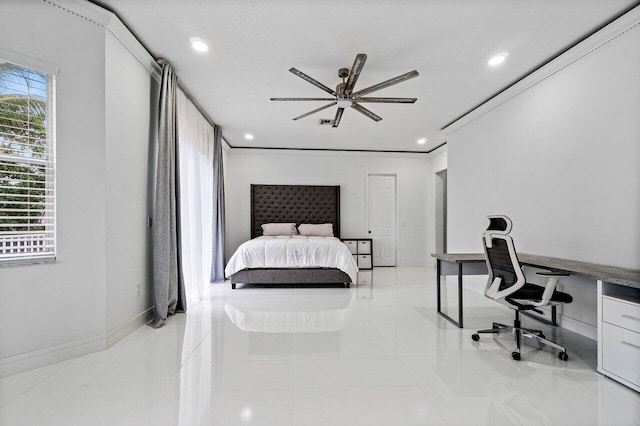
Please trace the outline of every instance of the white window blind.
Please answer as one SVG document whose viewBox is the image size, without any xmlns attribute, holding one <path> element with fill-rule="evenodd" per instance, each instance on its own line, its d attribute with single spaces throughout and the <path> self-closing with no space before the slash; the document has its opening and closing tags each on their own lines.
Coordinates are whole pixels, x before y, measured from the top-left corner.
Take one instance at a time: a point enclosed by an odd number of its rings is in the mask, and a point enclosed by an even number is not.
<svg viewBox="0 0 640 426">
<path fill-rule="evenodd" d="M 13 64 L 0 59 L 0 263 L 23 261 L 41 261 L 55 258 L 55 157 L 53 131 L 53 77 L 45 73 Z"/>
</svg>

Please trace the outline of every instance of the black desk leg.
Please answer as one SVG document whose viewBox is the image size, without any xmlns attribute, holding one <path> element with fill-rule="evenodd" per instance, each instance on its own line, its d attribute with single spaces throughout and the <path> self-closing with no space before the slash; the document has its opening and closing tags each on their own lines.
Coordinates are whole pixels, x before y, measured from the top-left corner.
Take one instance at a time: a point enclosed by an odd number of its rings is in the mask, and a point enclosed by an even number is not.
<svg viewBox="0 0 640 426">
<path fill-rule="evenodd" d="M 437 312 L 441 314 L 441 287 L 440 289 L 441 281 L 441 260 L 437 258 L 437 263 L 436 267 L 437 273 Z"/>
<path fill-rule="evenodd" d="M 462 263 L 458 263 L 458 321 L 456 321 L 450 317 L 446 314 L 442 312 L 441 307 L 441 260 L 437 258 L 437 266 L 436 270 L 437 274 L 437 313 L 458 327 L 463 329 L 463 312 L 462 314 L 463 307 L 462 284 Z"/>
<path fill-rule="evenodd" d="M 463 263 L 459 263 L 458 266 L 458 318 L 458 323 L 459 328 L 463 328 Z"/>
</svg>

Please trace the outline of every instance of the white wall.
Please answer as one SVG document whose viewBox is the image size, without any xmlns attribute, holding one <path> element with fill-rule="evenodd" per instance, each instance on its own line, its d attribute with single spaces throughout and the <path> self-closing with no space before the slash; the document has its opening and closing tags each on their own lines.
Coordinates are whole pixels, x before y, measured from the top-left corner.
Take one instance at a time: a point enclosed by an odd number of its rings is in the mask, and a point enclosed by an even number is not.
<svg viewBox="0 0 640 426">
<path fill-rule="evenodd" d="M 426 265 L 429 252 L 427 241 L 427 183 L 429 179 L 427 157 L 422 154 L 394 154 L 306 151 L 232 149 L 227 154 L 225 169 L 225 187 L 227 220 L 227 257 L 231 255 L 240 244 L 250 238 L 250 184 L 308 184 L 341 186 L 341 233 L 343 237 L 364 237 L 368 235 L 365 225 L 366 172 L 393 173 L 397 175 L 398 222 L 406 226 L 399 226 L 398 265 Z"/>
<path fill-rule="evenodd" d="M 56 159 L 57 259 L 54 263 L 0 267 L 0 376 L 106 348 L 108 343 L 119 337 L 116 332 L 148 308 L 150 303 L 135 296 L 135 285 L 141 282 L 144 300 L 148 291 L 146 268 L 146 249 L 144 244 L 147 190 L 146 170 L 149 147 L 150 120 L 149 78 L 106 33 L 106 28 L 56 6 L 37 0 L 0 2 L 0 16 L 5 18 L 0 26 L 0 48 L 59 67 L 56 85 Z"/>
<path fill-rule="evenodd" d="M 436 173 L 447 169 L 447 150 L 445 146 L 433 152 L 428 159 L 426 195 L 427 193 L 427 214 L 426 218 L 427 226 L 427 250 L 429 254 L 428 261 L 428 266 L 435 267 L 436 261 L 429 255 L 436 252 L 436 177 Z"/>
<path fill-rule="evenodd" d="M 640 98 L 640 26 L 635 26 L 576 60 L 568 60 L 566 66 L 550 65 L 559 69 L 501 104 L 490 107 L 448 136 L 448 248 L 450 252 L 482 252 L 481 234 L 488 223 L 486 216 L 490 214 L 507 214 L 514 222 L 512 234 L 518 251 L 522 252 L 636 269 L 640 268 Z M 596 290 L 594 281 L 572 276 L 559 287 L 573 295 L 574 302 L 562 308 L 562 326 L 596 339 Z M 567 54 L 574 58 L 580 55 L 575 50 Z M 527 274 L 535 281 L 535 275 Z"/>
<path fill-rule="evenodd" d="M 449 219 L 449 247 L 452 252 L 481 251 L 481 234 L 487 223 L 487 214 L 505 213 L 514 220 L 513 235 L 519 251 L 630 268 L 640 268 L 640 82 L 640 27 L 636 26 L 555 73 L 449 135 L 448 139 Z"/>
<path fill-rule="evenodd" d="M 155 121 L 157 97 L 151 95 L 157 91 L 158 84 L 146 69 L 111 33 L 107 32 L 105 48 L 106 68 L 106 254 L 106 328 L 109 335 L 117 333 L 119 329 L 151 306 L 150 272 L 149 268 L 151 247 L 148 238 L 147 217 L 152 209 L 146 197 L 150 190 L 147 177 L 149 173 L 149 146 L 153 142 L 149 124 Z"/>
</svg>

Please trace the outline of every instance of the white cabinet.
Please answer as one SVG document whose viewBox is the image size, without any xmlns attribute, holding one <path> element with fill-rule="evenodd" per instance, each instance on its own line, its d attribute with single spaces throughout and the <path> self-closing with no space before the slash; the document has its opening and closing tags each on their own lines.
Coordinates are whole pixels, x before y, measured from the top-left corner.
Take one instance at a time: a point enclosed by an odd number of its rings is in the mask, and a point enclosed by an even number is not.
<svg viewBox="0 0 640 426">
<path fill-rule="evenodd" d="M 357 259 L 357 264 L 359 269 L 372 269 L 372 259 L 370 254 L 368 255 L 364 255 L 358 254 Z"/>
<path fill-rule="evenodd" d="M 347 247 L 353 256 L 357 254 L 357 240 L 342 240 L 343 242 Z"/>
<path fill-rule="evenodd" d="M 363 240 L 357 240 L 358 254 L 363 255 L 371 255 L 372 253 L 371 248 L 372 244 L 372 240 L 370 239 L 367 239 Z"/>
<path fill-rule="evenodd" d="M 359 269 L 364 270 L 369 270 L 373 268 L 372 257 L 372 239 L 342 239 L 343 243 L 347 246 L 351 253 L 353 255 Z"/>
<path fill-rule="evenodd" d="M 603 327 L 603 343 L 604 347 L 603 354 L 602 366 L 605 371 L 634 384 L 640 387 L 640 333 L 604 322 Z"/>
<path fill-rule="evenodd" d="M 621 291 L 621 287 L 606 283 L 599 283 L 600 303 L 599 324 L 599 354 L 598 371 L 640 392 L 640 301 L 636 298 L 638 294 L 632 294 L 629 290 Z"/>
</svg>

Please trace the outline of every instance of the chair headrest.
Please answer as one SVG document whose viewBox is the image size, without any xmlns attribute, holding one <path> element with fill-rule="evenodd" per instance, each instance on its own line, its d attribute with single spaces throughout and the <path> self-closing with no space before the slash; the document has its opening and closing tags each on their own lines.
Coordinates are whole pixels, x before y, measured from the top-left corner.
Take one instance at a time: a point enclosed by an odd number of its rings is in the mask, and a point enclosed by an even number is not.
<svg viewBox="0 0 640 426">
<path fill-rule="evenodd" d="M 510 218 L 504 215 L 489 215 L 488 218 L 490 222 L 486 232 L 492 234 L 505 235 L 509 234 L 512 228 L 512 222 Z"/>
</svg>

